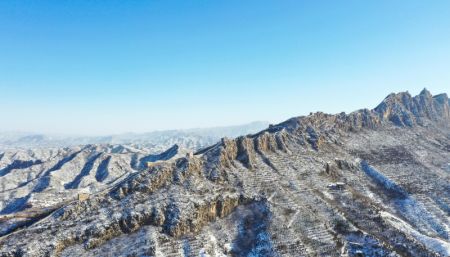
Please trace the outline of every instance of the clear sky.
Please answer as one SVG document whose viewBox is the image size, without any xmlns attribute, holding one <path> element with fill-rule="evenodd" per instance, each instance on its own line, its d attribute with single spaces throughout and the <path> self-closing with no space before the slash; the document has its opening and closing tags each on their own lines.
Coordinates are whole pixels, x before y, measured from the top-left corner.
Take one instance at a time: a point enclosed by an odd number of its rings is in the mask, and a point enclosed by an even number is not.
<svg viewBox="0 0 450 257">
<path fill-rule="evenodd" d="M 212 1 L 200 0 L 108 1 L 22 0 L 0 2 L 0 130 L 79 134 L 101 134 L 240 124 L 257 120 L 280 122 L 288 118 L 316 111 L 335 113 L 343 111 L 349 112 L 364 107 L 373 108 L 390 92 L 407 91 L 416 95 L 424 86 L 433 93 L 450 92 L 450 1 L 396 0 L 376 1 L 224 0 Z"/>
</svg>

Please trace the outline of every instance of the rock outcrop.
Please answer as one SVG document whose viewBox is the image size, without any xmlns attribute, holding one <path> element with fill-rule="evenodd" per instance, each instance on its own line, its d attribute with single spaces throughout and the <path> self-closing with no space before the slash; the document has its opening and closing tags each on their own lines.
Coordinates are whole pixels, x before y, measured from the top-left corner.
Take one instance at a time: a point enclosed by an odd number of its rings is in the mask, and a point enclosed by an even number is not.
<svg viewBox="0 0 450 257">
<path fill-rule="evenodd" d="M 417 124 L 423 125 L 428 121 L 447 123 L 450 121 L 450 117 L 449 100 L 447 94 L 441 94 L 433 97 L 428 90 L 424 89 L 418 96 L 412 97 L 408 92 L 390 95 L 378 106 L 375 109 L 382 119 L 388 120 L 399 126 L 413 126 Z"/>
</svg>

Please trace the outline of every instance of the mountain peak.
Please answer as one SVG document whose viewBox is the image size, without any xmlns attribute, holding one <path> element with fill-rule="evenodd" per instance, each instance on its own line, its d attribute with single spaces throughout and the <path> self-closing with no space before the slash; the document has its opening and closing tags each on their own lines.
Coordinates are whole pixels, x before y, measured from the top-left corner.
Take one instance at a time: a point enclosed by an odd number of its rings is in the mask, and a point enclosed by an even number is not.
<svg viewBox="0 0 450 257">
<path fill-rule="evenodd" d="M 425 87 L 420 93 L 420 95 L 425 95 L 423 96 L 431 97 L 432 96 L 430 92 L 431 91 L 428 91 Z"/>
<path fill-rule="evenodd" d="M 444 122 L 448 123 L 450 119 L 449 102 L 446 94 L 441 94 L 434 97 L 432 95 L 425 87 L 419 95 L 412 97 L 408 92 L 394 93 L 387 96 L 374 110 L 380 118 L 394 122 L 397 126 L 412 126 L 415 124 L 425 124 L 428 120 L 436 122 Z"/>
</svg>

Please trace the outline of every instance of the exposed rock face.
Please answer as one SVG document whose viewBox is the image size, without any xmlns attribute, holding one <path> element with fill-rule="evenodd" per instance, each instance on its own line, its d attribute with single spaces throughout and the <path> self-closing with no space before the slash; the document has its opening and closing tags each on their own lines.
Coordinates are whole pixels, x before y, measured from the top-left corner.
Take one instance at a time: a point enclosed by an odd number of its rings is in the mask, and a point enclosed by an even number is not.
<svg viewBox="0 0 450 257">
<path fill-rule="evenodd" d="M 448 169 L 450 158 L 450 124 L 448 99 L 446 95 L 433 96 L 425 90 L 419 96 L 411 97 L 406 93 L 391 95 L 373 110 L 362 110 L 349 114 L 331 115 L 320 113 L 294 118 L 253 135 L 242 136 L 235 139 L 223 139 L 218 143 L 188 156 L 155 165 L 149 169 L 132 173 L 112 187 L 92 195 L 86 201 L 71 201 L 49 215 L 42 214 L 38 222 L 0 238 L 0 252 L 3 256 L 236 256 L 450 256 L 450 176 Z"/>
</svg>

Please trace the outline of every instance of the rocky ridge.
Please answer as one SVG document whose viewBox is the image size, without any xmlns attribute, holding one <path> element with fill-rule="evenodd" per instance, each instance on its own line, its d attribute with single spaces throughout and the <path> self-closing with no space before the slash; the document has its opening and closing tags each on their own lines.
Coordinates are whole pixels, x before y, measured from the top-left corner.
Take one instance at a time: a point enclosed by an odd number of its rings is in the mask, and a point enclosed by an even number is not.
<svg viewBox="0 0 450 257">
<path fill-rule="evenodd" d="M 445 256 L 450 254 L 449 229 L 450 199 L 450 163 L 450 117 L 448 96 L 443 94 L 434 97 L 425 89 L 415 98 L 406 93 L 392 94 L 373 110 L 361 110 L 348 114 L 343 113 L 335 115 L 316 113 L 309 116 L 293 118 L 255 134 L 228 139 L 189 155 L 172 161 L 159 163 L 146 170 L 134 173 L 110 189 L 94 194 L 87 200 L 70 202 L 29 227 L 4 236 L 0 242 L 2 256 L 43 256 L 47 255 L 78 256 L 118 255 L 125 256 L 195 256 L 199 255 L 222 256 L 361 256 Z"/>
<path fill-rule="evenodd" d="M 87 145 L 83 146 L 59 149 L 43 149 L 8 151 L 4 152 L 0 161 L 0 166 L 4 168 L 0 169 L 0 218 L 2 222 L 0 226 L 0 235 L 5 235 L 21 226 L 26 225 L 40 217 L 56 209 L 75 198 L 80 194 L 92 194 L 106 189 L 118 183 L 129 175 L 146 169 L 148 162 L 164 161 L 183 156 L 191 152 L 176 145 L 161 153 L 155 153 L 149 148 L 136 148 L 125 145 Z"/>
</svg>

